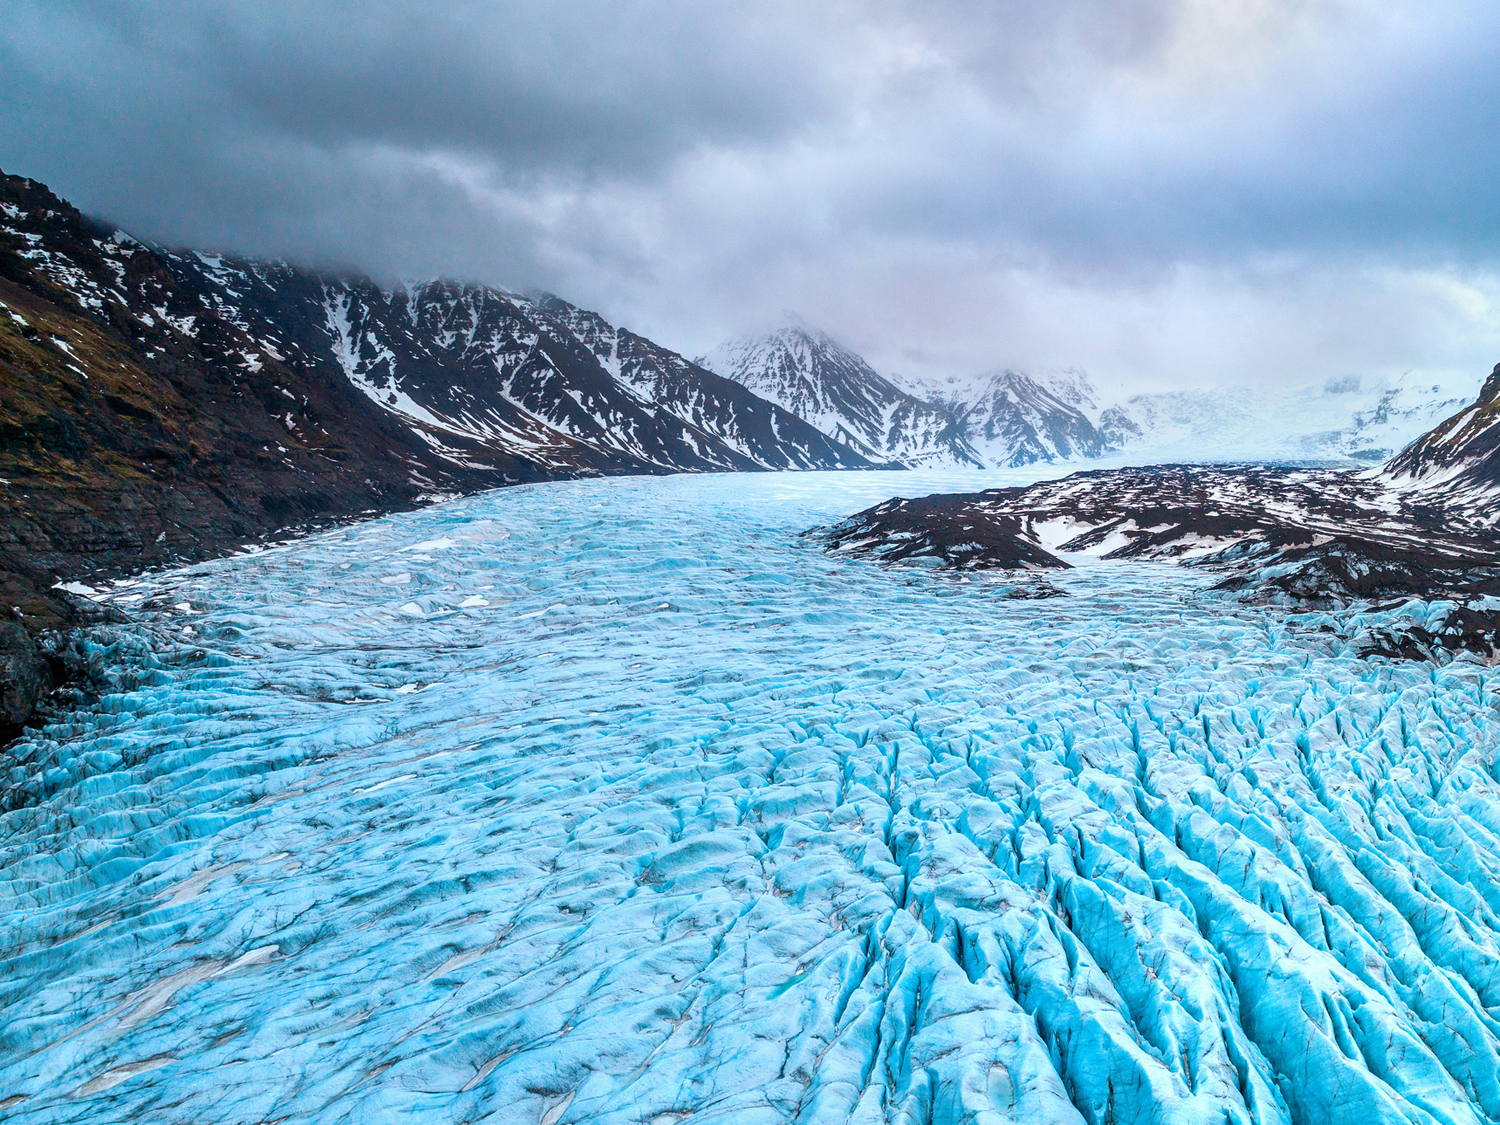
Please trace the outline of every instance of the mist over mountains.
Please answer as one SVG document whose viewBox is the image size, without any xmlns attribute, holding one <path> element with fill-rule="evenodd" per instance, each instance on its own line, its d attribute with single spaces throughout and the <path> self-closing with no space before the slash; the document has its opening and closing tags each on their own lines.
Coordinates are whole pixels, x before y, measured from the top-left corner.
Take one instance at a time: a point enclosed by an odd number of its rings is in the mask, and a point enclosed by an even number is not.
<svg viewBox="0 0 1500 1125">
<path fill-rule="evenodd" d="M 1479 384 L 1456 386 L 1407 378 L 1395 382 L 1344 375 L 1313 386 L 1221 386 L 1208 379 L 1201 388 L 1124 394 L 1099 389 L 1083 370 L 997 371 L 932 381 L 879 373 L 862 358 L 813 327 L 793 325 L 766 334 L 729 341 L 698 361 L 704 366 L 741 383 L 872 458 L 925 466 L 1005 468 L 1040 463 L 1284 460 L 1376 462 L 1385 460 L 1472 398 Z"/>
</svg>

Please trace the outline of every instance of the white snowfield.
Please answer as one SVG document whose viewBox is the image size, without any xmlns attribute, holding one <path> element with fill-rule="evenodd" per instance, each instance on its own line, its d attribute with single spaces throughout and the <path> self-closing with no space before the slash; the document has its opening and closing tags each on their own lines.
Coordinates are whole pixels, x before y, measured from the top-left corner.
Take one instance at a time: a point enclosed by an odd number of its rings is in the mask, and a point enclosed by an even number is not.
<svg viewBox="0 0 1500 1125">
<path fill-rule="evenodd" d="M 1047 579 L 1069 597 L 1013 599 L 1014 579 L 891 569 L 829 556 L 798 534 L 890 496 L 1018 482 L 1018 475 L 917 472 L 610 479 L 508 489 L 113 588 L 144 625 L 99 630 L 97 657 L 127 685 L 14 748 L 0 823 L 0 1114 L 6 1122 L 697 1123 L 1476 1123 L 1500 1119 L 1500 676 L 1478 663 L 1397 664 L 1357 660 L 1338 637 L 1355 613 L 1287 618 L 1207 591 L 1209 577 L 1172 564 L 1089 562 Z"/>
</svg>

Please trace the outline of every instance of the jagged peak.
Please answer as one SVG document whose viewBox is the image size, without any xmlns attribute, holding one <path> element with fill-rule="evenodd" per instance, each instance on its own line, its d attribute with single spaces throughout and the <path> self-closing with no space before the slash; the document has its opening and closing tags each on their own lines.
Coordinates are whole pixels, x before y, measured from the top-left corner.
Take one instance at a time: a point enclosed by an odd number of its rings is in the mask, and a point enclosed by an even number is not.
<svg viewBox="0 0 1500 1125">
<path fill-rule="evenodd" d="M 1497 364 L 1482 386 L 1475 404 L 1481 406 L 1492 404 L 1500 394 L 1500 364 Z"/>
<path fill-rule="evenodd" d="M 857 383 L 882 397 L 911 397 L 875 370 L 864 358 L 821 329 L 796 319 L 764 333 L 738 337 L 727 341 L 696 361 L 700 366 L 753 387 L 763 386 L 769 381 L 793 377 L 805 385 L 805 392 L 821 397 L 826 391 L 829 381 L 850 386 Z"/>
</svg>

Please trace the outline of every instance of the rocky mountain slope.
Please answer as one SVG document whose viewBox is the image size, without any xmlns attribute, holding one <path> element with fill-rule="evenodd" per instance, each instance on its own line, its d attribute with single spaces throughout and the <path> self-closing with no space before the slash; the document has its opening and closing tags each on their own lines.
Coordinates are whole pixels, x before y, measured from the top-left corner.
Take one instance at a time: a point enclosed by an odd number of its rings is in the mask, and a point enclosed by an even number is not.
<svg viewBox="0 0 1500 1125">
<path fill-rule="evenodd" d="M 874 371 L 867 362 L 818 331 L 794 325 L 764 336 L 727 342 L 699 361 L 703 366 L 733 380 L 811 423 L 821 432 L 875 460 L 911 467 L 962 466 L 982 467 L 987 464 L 966 439 L 962 424 L 945 408 L 910 395 Z"/>
<path fill-rule="evenodd" d="M 1476 400 L 1403 450 L 1386 465 L 1381 476 L 1391 484 L 1428 496 L 1436 492 L 1466 501 L 1468 506 L 1486 512 L 1493 520 L 1500 488 L 1500 364 L 1485 381 Z"/>
<path fill-rule="evenodd" d="M 14 728 L 39 688 L 57 675 L 34 652 L 28 638 L 75 620 L 80 608 L 53 588 L 54 580 L 220 553 L 247 541 L 336 519 L 414 506 L 424 497 L 574 475 L 868 466 L 868 460 L 779 408 L 637 336 L 615 333 L 630 359 L 623 373 L 568 327 L 559 302 L 535 302 L 496 288 L 439 281 L 395 288 L 292 266 L 156 248 L 87 218 L 36 181 L 0 174 L 0 592 L 10 620 L 0 622 L 0 728 Z"/>
</svg>

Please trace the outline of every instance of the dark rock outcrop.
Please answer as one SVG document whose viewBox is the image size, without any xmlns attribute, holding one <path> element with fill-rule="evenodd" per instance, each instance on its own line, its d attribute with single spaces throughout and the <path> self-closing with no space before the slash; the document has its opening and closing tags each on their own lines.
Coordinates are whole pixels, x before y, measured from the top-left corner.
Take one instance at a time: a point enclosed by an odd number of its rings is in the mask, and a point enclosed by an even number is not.
<svg viewBox="0 0 1500 1125">
<path fill-rule="evenodd" d="M 57 685 L 52 668 L 37 647 L 34 637 L 19 621 L 0 621 L 0 740 L 10 740 L 31 716 L 36 700 Z"/>
<path fill-rule="evenodd" d="M 830 551 L 887 563 L 905 563 L 961 569 L 1015 569 L 1039 571 L 1065 569 L 1071 565 L 1044 549 L 1029 530 L 1023 516 L 998 513 L 969 504 L 963 496 L 936 496 L 917 499 L 893 499 L 853 516 L 822 533 Z"/>
<path fill-rule="evenodd" d="M 436 457 L 418 435 L 369 403 L 347 379 L 292 352 L 273 359 L 232 318 L 208 313 L 162 255 L 88 220 L 34 181 L 4 176 L 0 181 L 0 580 L 7 623 L 0 677 L 7 724 L 23 723 L 40 688 L 53 682 L 24 641 L 77 621 L 70 603 L 51 588 L 57 578 L 132 570 L 224 552 L 250 540 L 368 512 L 411 507 L 427 492 L 500 484 L 504 470 L 462 471 Z M 518 462 L 506 468 L 523 476 L 528 467 Z"/>
</svg>

